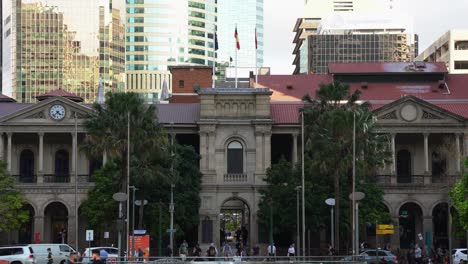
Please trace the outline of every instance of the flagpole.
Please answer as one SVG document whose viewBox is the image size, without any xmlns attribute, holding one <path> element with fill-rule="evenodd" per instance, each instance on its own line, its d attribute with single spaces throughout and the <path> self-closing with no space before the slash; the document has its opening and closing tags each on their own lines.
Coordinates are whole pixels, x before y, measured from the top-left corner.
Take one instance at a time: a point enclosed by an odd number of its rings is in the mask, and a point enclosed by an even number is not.
<svg viewBox="0 0 468 264">
<path fill-rule="evenodd" d="M 217 39 L 216 41 L 217 36 L 216 35 L 216 31 L 214 31 L 214 36 L 213 34 L 214 39 L 213 52 L 214 59 L 213 57 L 212 74 L 212 88 L 215 88 L 215 71 L 216 55 L 216 43 Z"/>
<path fill-rule="evenodd" d="M 238 50 L 237 46 L 238 40 L 237 24 L 237 22 L 235 26 L 236 31 L 236 35 L 237 35 L 236 39 L 235 56 L 235 88 L 238 88 L 238 77 L 237 72 L 238 74 L 237 70 L 238 64 Z"/>
<path fill-rule="evenodd" d="M 255 29 L 255 68 L 256 72 L 255 79 L 255 83 L 254 88 L 256 88 L 258 84 L 258 70 L 257 55 L 258 51 L 257 42 L 257 36 L 256 27 Z"/>
</svg>

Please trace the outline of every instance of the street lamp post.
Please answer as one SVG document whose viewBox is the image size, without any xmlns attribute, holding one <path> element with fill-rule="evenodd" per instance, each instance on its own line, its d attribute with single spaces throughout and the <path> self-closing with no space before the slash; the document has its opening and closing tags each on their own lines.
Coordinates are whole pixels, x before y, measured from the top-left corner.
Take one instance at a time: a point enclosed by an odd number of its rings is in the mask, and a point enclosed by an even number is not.
<svg viewBox="0 0 468 264">
<path fill-rule="evenodd" d="M 173 245 L 173 227 L 174 209 L 173 192 L 173 190 L 175 186 L 174 184 L 171 184 L 171 197 L 169 209 L 170 215 L 170 240 L 171 256 L 172 258 L 174 250 Z"/>
<path fill-rule="evenodd" d="M 119 193 L 114 193 L 113 196 L 112 196 L 115 201 L 119 202 L 118 222 L 118 249 L 119 261 L 122 254 L 122 230 L 123 226 L 122 221 L 123 214 L 122 210 L 123 202 L 127 200 L 128 199 L 127 194 L 122 192 L 117 192 Z"/>
<path fill-rule="evenodd" d="M 304 147 L 305 149 L 304 136 L 304 112 L 301 112 L 301 149 L 302 170 L 301 176 L 302 198 L 302 249 L 304 257 L 306 252 L 305 247 L 305 169 L 304 158 L 305 152 Z"/>
<path fill-rule="evenodd" d="M 297 198 L 296 202 L 297 208 L 297 219 L 296 228 L 297 226 L 296 235 L 297 251 L 297 255 L 299 258 L 300 254 L 301 245 L 300 236 L 300 207 L 299 192 L 301 188 L 301 186 L 296 186 L 295 191 L 296 189 Z"/>
<path fill-rule="evenodd" d="M 353 255 L 358 255 L 359 253 L 359 241 L 358 216 L 359 218 L 358 211 L 358 205 L 359 201 L 365 198 L 365 194 L 362 192 L 354 192 L 349 195 L 349 199 L 355 202 L 355 211 L 353 211 L 353 217 L 354 217 L 353 221 L 355 224 L 356 229 L 355 227 L 353 234 L 353 244 L 356 248 L 353 248 Z"/>
<path fill-rule="evenodd" d="M 331 222 L 330 220 L 331 228 L 331 247 L 333 248 L 335 247 L 334 234 L 334 212 L 335 200 L 334 198 L 330 198 L 326 200 L 325 203 L 331 207 Z"/>
<path fill-rule="evenodd" d="M 266 252 L 269 253 L 274 253 L 273 250 L 273 217 L 273 204 L 272 200 L 269 200 L 270 214 L 270 228 L 269 232 L 270 252 Z"/>
<path fill-rule="evenodd" d="M 131 247 L 132 253 L 132 257 L 134 257 L 135 253 L 135 194 L 138 189 L 134 186 L 130 186 L 130 187 L 133 191 L 132 200 L 132 249 Z"/>
</svg>

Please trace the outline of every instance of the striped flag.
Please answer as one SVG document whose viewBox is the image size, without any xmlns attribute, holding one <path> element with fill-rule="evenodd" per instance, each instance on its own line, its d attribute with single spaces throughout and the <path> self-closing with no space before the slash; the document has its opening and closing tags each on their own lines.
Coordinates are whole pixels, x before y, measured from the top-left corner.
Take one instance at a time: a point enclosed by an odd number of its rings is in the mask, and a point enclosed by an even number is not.
<svg viewBox="0 0 468 264">
<path fill-rule="evenodd" d="M 236 47 L 239 51 L 240 48 L 239 35 L 238 36 L 237 26 L 235 29 L 235 32 L 234 36 L 236 40 Z"/>
<path fill-rule="evenodd" d="M 257 32 L 255 27 L 255 49 L 258 49 Z"/>
</svg>

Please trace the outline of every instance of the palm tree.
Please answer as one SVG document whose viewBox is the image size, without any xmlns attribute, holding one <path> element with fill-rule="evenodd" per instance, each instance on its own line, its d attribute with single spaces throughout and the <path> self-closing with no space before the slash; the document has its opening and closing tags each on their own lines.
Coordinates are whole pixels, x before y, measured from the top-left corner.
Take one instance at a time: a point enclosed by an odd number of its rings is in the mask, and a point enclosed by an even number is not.
<svg viewBox="0 0 468 264">
<path fill-rule="evenodd" d="M 390 154 L 388 147 L 388 139 L 384 136 L 375 133 L 376 121 L 370 109 L 370 103 L 357 103 L 361 92 L 357 90 L 350 94 L 350 86 L 339 82 L 335 82 L 328 84 L 321 84 L 316 94 L 317 101 L 308 96 L 304 97 L 305 106 L 302 110 L 305 118 L 305 151 L 312 161 L 312 167 L 316 169 L 315 174 L 332 176 L 334 182 L 335 208 L 335 226 L 337 226 L 337 232 L 335 232 L 336 250 L 339 251 L 340 195 L 340 185 L 343 180 L 349 182 L 352 176 L 353 142 L 353 116 L 356 115 L 356 151 L 358 157 L 356 162 L 357 172 L 362 176 L 370 175 L 387 160 Z M 344 175 L 348 177 L 343 179 Z"/>
</svg>

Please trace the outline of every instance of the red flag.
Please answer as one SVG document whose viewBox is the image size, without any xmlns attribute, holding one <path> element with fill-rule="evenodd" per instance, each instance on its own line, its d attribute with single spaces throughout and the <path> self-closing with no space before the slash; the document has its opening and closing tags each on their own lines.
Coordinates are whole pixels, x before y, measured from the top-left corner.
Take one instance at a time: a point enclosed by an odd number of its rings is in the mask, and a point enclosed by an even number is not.
<svg viewBox="0 0 468 264">
<path fill-rule="evenodd" d="M 258 49 L 257 32 L 255 27 L 255 49 Z"/>
<path fill-rule="evenodd" d="M 235 29 L 235 33 L 234 36 L 236 40 L 236 46 L 238 50 L 240 49 L 240 45 L 239 38 L 237 30 L 237 26 Z"/>
</svg>

